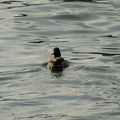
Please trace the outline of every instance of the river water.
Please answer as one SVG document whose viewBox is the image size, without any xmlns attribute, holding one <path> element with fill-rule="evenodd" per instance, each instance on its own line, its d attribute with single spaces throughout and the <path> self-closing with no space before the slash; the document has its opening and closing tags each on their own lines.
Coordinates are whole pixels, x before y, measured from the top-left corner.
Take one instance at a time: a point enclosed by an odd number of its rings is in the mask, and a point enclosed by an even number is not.
<svg viewBox="0 0 120 120">
<path fill-rule="evenodd" d="M 78 1 L 70 1 L 62 2 L 62 0 L 17 0 L 9 1 L 1 0 L 0 3 L 0 120 L 106 120 L 120 120 L 120 0 L 105 0 L 92 2 Z M 53 73 L 48 69 L 46 67 L 46 62 L 53 57 L 51 54 L 54 47 L 60 47 L 63 57 L 70 62 L 70 66 L 61 73 Z"/>
</svg>

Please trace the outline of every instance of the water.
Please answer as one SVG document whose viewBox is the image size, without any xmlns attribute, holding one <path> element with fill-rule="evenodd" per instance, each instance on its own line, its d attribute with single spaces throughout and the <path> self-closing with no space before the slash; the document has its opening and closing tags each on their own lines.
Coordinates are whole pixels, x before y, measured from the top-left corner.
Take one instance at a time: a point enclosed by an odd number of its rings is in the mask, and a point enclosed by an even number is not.
<svg viewBox="0 0 120 120">
<path fill-rule="evenodd" d="M 43 0 L 5 1 L 1 0 L 0 5 L 0 59 L 0 87 L 1 85 L 0 94 L 0 120 L 46 120 L 44 119 L 53 120 L 111 120 L 119 120 L 120 116 L 120 64 L 120 17 L 120 7 L 119 0 L 87 2 L 63 2 L 59 0 Z M 51 55 L 52 49 L 57 46 L 61 49 L 62 55 L 65 59 L 70 61 L 70 66 L 61 73 L 51 73 L 46 67 L 46 62 L 52 57 Z"/>
</svg>

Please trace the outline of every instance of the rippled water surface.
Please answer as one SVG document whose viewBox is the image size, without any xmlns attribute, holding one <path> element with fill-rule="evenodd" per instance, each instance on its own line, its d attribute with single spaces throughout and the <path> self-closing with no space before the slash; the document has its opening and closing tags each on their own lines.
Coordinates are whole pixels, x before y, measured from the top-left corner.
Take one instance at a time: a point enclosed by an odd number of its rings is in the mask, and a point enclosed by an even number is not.
<svg viewBox="0 0 120 120">
<path fill-rule="evenodd" d="M 120 45 L 120 0 L 110 0 L 106 1 L 102 0 L 89 1 L 68 1 L 62 2 L 62 0 L 17 0 L 9 1 L 1 0 L 0 3 L 0 120 L 77 120 L 120 120 Z M 70 66 L 61 73 L 52 73 L 46 66 L 46 62 L 52 57 L 51 52 L 54 47 L 60 47 L 63 57 L 70 62 Z"/>
</svg>

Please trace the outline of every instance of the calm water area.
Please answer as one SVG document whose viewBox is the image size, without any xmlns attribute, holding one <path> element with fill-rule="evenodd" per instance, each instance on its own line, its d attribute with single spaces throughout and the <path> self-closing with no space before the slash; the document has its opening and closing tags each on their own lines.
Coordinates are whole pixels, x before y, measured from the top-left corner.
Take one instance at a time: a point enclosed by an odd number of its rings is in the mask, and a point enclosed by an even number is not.
<svg viewBox="0 0 120 120">
<path fill-rule="evenodd" d="M 1 0 L 0 3 L 0 120 L 120 120 L 120 0 L 96 0 L 95 1 L 89 0 L 76 1 L 68 0 L 64 1 L 60 0 Z M 51 54 L 54 47 L 60 47 L 62 55 L 70 63 L 69 67 L 64 69 L 63 73 L 53 73 L 46 67 L 46 63 L 53 57 Z"/>
</svg>

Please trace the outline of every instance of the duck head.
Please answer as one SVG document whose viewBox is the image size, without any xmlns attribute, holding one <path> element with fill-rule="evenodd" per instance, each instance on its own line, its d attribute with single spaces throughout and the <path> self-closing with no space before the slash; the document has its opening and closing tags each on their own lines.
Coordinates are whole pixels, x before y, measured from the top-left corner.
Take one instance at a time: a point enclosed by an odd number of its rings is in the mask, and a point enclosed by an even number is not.
<svg viewBox="0 0 120 120">
<path fill-rule="evenodd" d="M 54 55 L 55 59 L 57 57 L 61 57 L 61 53 L 59 48 L 57 47 L 53 49 L 53 51 L 52 55 Z"/>
</svg>

